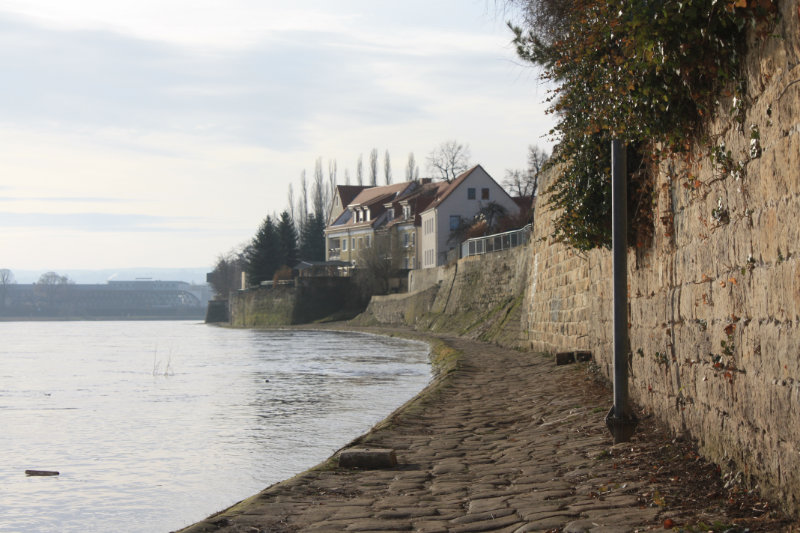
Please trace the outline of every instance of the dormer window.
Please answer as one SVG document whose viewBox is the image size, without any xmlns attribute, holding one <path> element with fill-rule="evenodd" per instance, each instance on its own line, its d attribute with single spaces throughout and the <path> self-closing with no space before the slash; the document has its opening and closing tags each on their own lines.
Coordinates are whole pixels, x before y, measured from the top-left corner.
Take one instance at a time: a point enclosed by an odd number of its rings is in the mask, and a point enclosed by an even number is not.
<svg viewBox="0 0 800 533">
<path fill-rule="evenodd" d="M 392 207 L 387 210 L 388 212 L 388 217 L 390 220 L 394 219 L 395 215 L 394 214 L 394 208 Z"/>
<path fill-rule="evenodd" d="M 403 218 L 406 219 L 407 219 L 411 217 L 411 209 L 409 205 L 405 205 L 404 207 L 403 205 Z"/>
</svg>

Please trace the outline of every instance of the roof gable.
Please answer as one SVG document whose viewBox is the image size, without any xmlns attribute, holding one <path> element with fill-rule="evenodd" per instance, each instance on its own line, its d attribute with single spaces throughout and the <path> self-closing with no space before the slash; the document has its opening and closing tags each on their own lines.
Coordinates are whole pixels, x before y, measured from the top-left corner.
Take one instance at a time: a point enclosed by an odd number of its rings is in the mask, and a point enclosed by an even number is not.
<svg viewBox="0 0 800 533">
<path fill-rule="evenodd" d="M 358 185 L 337 185 L 337 192 L 341 200 L 343 207 L 351 203 L 354 198 L 365 189 L 370 188 L 370 186 Z"/>
<path fill-rule="evenodd" d="M 443 186 L 437 194 L 436 198 L 425 211 L 434 209 L 440 205 L 465 181 L 475 172 L 479 170 L 484 174 L 492 181 L 508 196 L 502 188 L 483 168 L 480 164 L 478 164 L 459 175 L 456 179 L 449 183 L 445 182 L 438 182 Z"/>
</svg>

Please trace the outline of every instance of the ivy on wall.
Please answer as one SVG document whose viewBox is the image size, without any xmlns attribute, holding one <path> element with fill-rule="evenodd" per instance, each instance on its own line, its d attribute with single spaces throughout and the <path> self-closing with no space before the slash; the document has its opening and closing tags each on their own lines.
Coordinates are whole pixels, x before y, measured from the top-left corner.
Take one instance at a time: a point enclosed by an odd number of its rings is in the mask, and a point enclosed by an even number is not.
<svg viewBox="0 0 800 533">
<path fill-rule="evenodd" d="M 748 29 L 760 26 L 777 12 L 772 0 L 576 0 L 557 2 L 553 0 L 529 0 L 523 3 L 530 15 L 524 27 L 512 25 L 518 56 L 543 68 L 545 78 L 556 84 L 548 98 L 551 112 L 559 117 L 552 133 L 559 143 L 548 165 L 560 168 L 548 191 L 551 205 L 561 210 L 555 222 L 555 239 L 581 250 L 611 246 L 610 142 L 613 137 L 627 143 L 629 175 L 635 176 L 629 199 L 633 244 L 641 243 L 642 225 L 652 225 L 653 216 L 646 176 L 647 170 L 661 155 L 654 147 L 673 153 L 686 151 L 704 118 L 710 116 L 720 96 L 736 87 Z"/>
</svg>

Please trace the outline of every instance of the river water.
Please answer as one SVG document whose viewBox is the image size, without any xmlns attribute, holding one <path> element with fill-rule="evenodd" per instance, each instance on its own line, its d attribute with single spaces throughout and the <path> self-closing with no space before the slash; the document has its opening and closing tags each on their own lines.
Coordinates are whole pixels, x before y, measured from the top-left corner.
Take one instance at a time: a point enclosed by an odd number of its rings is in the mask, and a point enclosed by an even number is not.
<svg viewBox="0 0 800 533">
<path fill-rule="evenodd" d="M 181 528 L 321 462 L 422 389 L 430 380 L 427 344 L 411 341 L 349 332 L 233 330 L 184 321 L 154 322 L 0 322 L 0 532 L 165 532 Z M 27 477 L 26 469 L 60 471 L 58 477 Z"/>
</svg>

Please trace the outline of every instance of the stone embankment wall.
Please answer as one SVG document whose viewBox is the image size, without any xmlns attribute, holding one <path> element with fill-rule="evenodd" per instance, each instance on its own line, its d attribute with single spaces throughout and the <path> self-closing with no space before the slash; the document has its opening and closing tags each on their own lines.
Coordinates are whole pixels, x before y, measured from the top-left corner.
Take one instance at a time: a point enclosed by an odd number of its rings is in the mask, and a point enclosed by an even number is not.
<svg viewBox="0 0 800 533">
<path fill-rule="evenodd" d="M 782 0 L 780 21 L 770 37 L 752 44 L 745 69 L 748 91 L 745 99 L 723 101 L 702 142 L 695 144 L 689 157 L 676 157 L 660 165 L 653 194 L 655 221 L 653 243 L 628 254 L 631 392 L 634 401 L 670 423 L 675 431 L 687 432 L 697 439 L 704 453 L 785 504 L 787 511 L 800 516 L 800 221 L 800 4 Z M 542 209 L 536 214 L 526 316 L 530 348 L 545 351 L 590 349 L 605 375 L 612 377 L 612 322 L 611 256 L 606 250 L 581 254 L 549 241 L 553 216 Z"/>
<path fill-rule="evenodd" d="M 477 338 L 512 346 L 522 346 L 527 344 L 527 336 L 522 327 L 523 300 L 528 279 L 529 246 L 521 246 L 510 250 L 465 258 L 444 267 L 413 272 L 417 278 L 410 281 L 410 287 L 417 288 L 410 293 L 373 297 L 360 321 L 364 323 L 374 322 L 412 326 L 417 328 L 456 333 L 471 338 Z"/>
<path fill-rule="evenodd" d="M 232 293 L 230 299 L 230 322 L 233 327 L 252 327 L 282 325 L 288 325 L 293 324 L 293 316 L 295 304 L 296 291 L 294 287 L 260 287 Z"/>
<path fill-rule="evenodd" d="M 229 313 L 228 300 L 210 300 L 207 305 L 207 308 L 205 320 L 206 323 L 228 323 L 230 319 Z"/>
<path fill-rule="evenodd" d="M 287 325 L 308 323 L 324 320 L 339 320 L 351 318 L 361 312 L 364 308 L 357 296 L 357 291 L 349 278 L 298 278 L 295 286 L 260 287 L 232 293 L 229 300 L 230 324 L 236 327 L 257 327 Z"/>
</svg>

